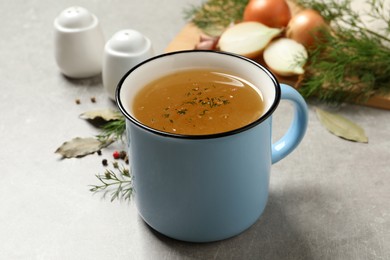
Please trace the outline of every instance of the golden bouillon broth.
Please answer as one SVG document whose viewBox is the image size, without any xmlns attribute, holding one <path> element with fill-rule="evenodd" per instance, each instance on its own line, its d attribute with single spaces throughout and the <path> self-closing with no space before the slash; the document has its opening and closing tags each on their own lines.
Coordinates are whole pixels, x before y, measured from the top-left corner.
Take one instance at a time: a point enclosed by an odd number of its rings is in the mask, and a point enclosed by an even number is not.
<svg viewBox="0 0 390 260">
<path fill-rule="evenodd" d="M 149 127 L 171 133 L 190 135 L 201 135 L 219 133 L 224 132 L 242 127 L 256 120 L 262 115 L 264 107 L 262 96 L 257 90 L 244 80 L 229 73 L 219 71 L 200 69 L 193 69 L 191 70 L 184 70 L 173 73 L 153 81 L 141 89 L 136 95 L 133 106 L 133 112 L 136 119 Z"/>
</svg>

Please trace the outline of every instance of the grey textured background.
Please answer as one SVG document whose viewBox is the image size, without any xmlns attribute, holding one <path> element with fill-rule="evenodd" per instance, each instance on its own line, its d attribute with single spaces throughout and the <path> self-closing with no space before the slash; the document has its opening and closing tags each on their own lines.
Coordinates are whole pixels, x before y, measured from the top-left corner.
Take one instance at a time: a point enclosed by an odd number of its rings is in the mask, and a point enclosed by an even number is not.
<svg viewBox="0 0 390 260">
<path fill-rule="evenodd" d="M 4 1 L 0 2 L 1 25 L 0 30 L 0 131 L 1 135 L 0 160 L 0 259 L 390 259 L 390 115 L 389 111 L 346 104 L 335 110 L 361 125 L 369 137 L 369 144 L 348 142 L 332 135 L 321 126 L 315 115 L 315 108 L 322 105 L 309 101 L 310 119 L 306 137 L 297 150 L 285 159 L 272 167 L 269 202 L 263 215 L 251 228 L 239 236 L 223 241 L 205 244 L 184 243 L 170 239 L 156 233 L 146 226 L 137 214 L 134 203 L 110 202 L 90 193 L 88 185 L 97 184 L 96 174 L 103 171 L 101 159 L 110 157 L 113 150 L 122 148 L 121 143 L 104 151 L 102 156 L 93 155 L 80 159 L 61 160 L 54 152 L 61 143 L 76 136 L 89 137 L 99 132 L 86 122 L 78 118 L 79 114 L 88 110 L 114 106 L 103 89 L 100 77 L 82 80 L 70 80 L 61 75 L 54 61 L 53 38 L 53 21 L 60 11 L 72 5 L 84 6 L 99 17 L 106 39 L 119 30 L 129 28 L 139 30 L 152 40 L 156 53 L 161 53 L 186 22 L 182 18 L 182 9 L 190 4 L 198 4 L 201 0 L 129 1 L 110 0 L 76 1 L 58 0 Z M 280 137 L 287 127 L 291 116 L 291 106 L 283 103 L 274 116 L 274 138 Z M 97 104 L 90 103 L 91 96 L 97 97 Z M 75 104 L 76 97 L 82 101 L 80 105 Z"/>
</svg>

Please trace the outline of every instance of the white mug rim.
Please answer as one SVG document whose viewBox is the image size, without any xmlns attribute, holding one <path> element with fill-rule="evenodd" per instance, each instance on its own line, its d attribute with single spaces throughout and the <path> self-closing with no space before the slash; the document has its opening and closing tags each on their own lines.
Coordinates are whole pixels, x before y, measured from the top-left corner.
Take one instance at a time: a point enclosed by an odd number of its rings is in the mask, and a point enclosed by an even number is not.
<svg viewBox="0 0 390 260">
<path fill-rule="evenodd" d="M 278 81 L 271 71 L 260 64 L 248 58 L 232 53 L 209 50 L 181 50 L 183 51 L 178 51 L 166 53 L 154 56 L 141 62 L 132 68 L 122 77 L 117 86 L 115 94 L 115 100 L 120 111 L 125 117 L 129 121 L 139 127 L 151 133 L 167 137 L 183 139 L 210 139 L 224 137 L 237 134 L 248 130 L 258 125 L 270 117 L 277 107 L 281 98 L 281 89 Z M 140 122 L 127 111 L 121 100 L 120 91 L 126 78 L 134 71 L 148 62 L 168 56 L 186 53 L 193 53 L 195 52 L 212 53 L 231 56 L 251 63 L 263 71 L 271 80 L 275 88 L 275 97 L 269 109 L 259 118 L 251 123 L 239 128 L 219 133 L 196 135 L 178 134 L 167 132 L 152 128 Z"/>
</svg>

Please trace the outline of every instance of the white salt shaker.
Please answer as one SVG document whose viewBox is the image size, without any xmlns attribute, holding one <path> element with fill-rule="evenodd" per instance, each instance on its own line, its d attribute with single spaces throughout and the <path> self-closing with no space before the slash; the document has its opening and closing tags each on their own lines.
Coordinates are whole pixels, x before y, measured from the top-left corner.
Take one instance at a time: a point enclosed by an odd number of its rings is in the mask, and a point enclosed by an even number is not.
<svg viewBox="0 0 390 260">
<path fill-rule="evenodd" d="M 83 7 L 73 6 L 62 11 L 54 21 L 55 35 L 55 58 L 61 72 L 65 75 L 72 78 L 84 78 L 98 75 L 102 70 L 102 60 L 105 41 L 99 22 L 96 16 Z"/>
<path fill-rule="evenodd" d="M 116 32 L 106 44 L 104 50 L 102 75 L 103 85 L 110 98 L 114 100 L 116 88 L 121 78 L 132 68 L 136 65 L 152 56 L 154 52 L 153 51 L 151 41 L 139 32 L 131 29 L 127 29 Z"/>
</svg>

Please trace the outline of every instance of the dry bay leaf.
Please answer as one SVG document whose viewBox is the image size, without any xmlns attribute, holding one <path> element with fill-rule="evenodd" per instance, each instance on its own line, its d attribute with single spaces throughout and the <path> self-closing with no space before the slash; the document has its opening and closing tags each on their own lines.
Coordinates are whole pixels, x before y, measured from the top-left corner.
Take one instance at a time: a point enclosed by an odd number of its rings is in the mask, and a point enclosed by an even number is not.
<svg viewBox="0 0 390 260">
<path fill-rule="evenodd" d="M 76 137 L 69 141 L 63 143 L 55 152 L 60 154 L 65 158 L 75 158 L 82 157 L 86 155 L 91 154 L 98 151 L 103 148 L 106 147 L 112 143 L 112 140 L 107 140 L 109 141 L 102 142 L 95 138 L 90 137 L 86 138 L 84 138 Z"/>
<path fill-rule="evenodd" d="M 94 110 L 85 112 L 81 114 L 80 113 L 80 118 L 89 120 L 102 119 L 106 121 L 118 120 L 121 119 L 122 116 L 119 111 L 114 110 L 110 109 L 101 109 L 99 110 Z"/>
<path fill-rule="evenodd" d="M 340 115 L 328 112 L 321 109 L 317 108 L 316 113 L 322 125 L 326 127 L 331 133 L 344 139 L 364 143 L 368 143 L 368 138 L 365 133 L 364 129 L 348 119 Z"/>
</svg>

